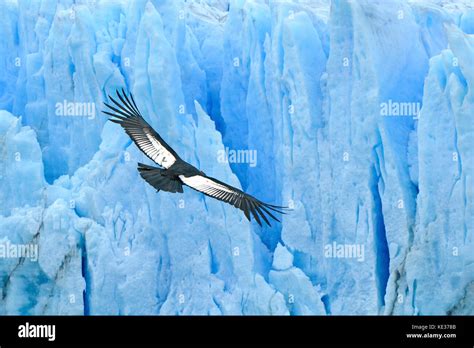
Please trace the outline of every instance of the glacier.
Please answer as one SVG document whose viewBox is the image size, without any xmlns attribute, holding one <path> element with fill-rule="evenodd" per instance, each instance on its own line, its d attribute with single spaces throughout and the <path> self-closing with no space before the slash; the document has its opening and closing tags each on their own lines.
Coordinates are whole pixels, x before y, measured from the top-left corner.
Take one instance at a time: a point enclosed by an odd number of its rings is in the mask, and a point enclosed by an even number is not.
<svg viewBox="0 0 474 348">
<path fill-rule="evenodd" d="M 471 1 L 425 0 L 279 0 L 4 0 L 0 6 L 0 245 L 38 245 L 38 257 L 7 257 L 0 252 L 0 315 L 180 315 L 184 314 L 237 315 L 449 315 L 474 314 L 474 6 Z M 148 161 L 119 127 L 101 114 L 103 102 L 119 88 L 130 90 L 146 119 L 185 160 L 212 176 L 242 189 L 264 201 L 286 206 L 292 210 L 270 228 L 248 222 L 240 211 L 188 189 L 182 194 L 158 193 L 139 177 L 135 163 Z M 218 155 L 227 149 L 257 153 L 256 165 L 218 160 Z M 57 114 L 57 103 L 92 104 L 94 113 L 71 116 Z M 364 253 L 358 259 L 349 253 L 356 249 Z"/>
</svg>

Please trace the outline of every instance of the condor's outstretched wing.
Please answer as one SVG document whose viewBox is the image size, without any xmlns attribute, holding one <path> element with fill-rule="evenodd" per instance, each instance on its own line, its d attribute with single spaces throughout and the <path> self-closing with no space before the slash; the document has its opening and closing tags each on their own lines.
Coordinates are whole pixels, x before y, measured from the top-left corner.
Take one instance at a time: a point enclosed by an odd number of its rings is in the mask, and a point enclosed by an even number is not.
<svg viewBox="0 0 474 348">
<path fill-rule="evenodd" d="M 130 94 L 130 100 L 122 88 L 122 96 L 118 90 L 116 92 L 118 100 L 108 96 L 115 106 L 104 103 L 112 112 L 107 111 L 103 111 L 106 115 L 113 116 L 109 120 L 122 126 L 126 132 L 143 153 L 160 166 L 167 169 L 180 158 L 176 153 L 143 118 L 139 111 L 132 94 Z"/>
<path fill-rule="evenodd" d="M 260 201 L 252 196 L 236 188 L 226 184 L 214 178 L 203 175 L 197 175 L 186 177 L 183 175 L 178 176 L 184 184 L 206 195 L 230 204 L 243 211 L 247 219 L 250 221 L 252 215 L 260 226 L 262 226 L 261 218 L 267 223 L 267 225 L 271 226 L 269 221 L 267 215 L 277 221 L 280 221 L 271 212 L 284 214 L 285 207 L 274 206 Z"/>
</svg>

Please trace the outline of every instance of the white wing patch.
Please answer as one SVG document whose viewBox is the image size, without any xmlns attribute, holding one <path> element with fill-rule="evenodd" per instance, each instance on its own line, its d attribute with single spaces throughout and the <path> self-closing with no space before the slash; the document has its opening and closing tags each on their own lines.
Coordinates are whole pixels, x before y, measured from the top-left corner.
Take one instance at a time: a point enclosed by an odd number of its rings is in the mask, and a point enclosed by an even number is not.
<svg viewBox="0 0 474 348">
<path fill-rule="evenodd" d="M 196 175 L 188 177 L 183 175 L 179 175 L 180 180 L 186 185 L 209 196 L 232 205 L 245 213 L 246 218 L 250 221 L 252 216 L 261 227 L 263 221 L 269 226 L 271 226 L 268 217 L 270 217 L 275 220 L 280 221 L 270 211 L 274 211 L 278 213 L 283 213 L 278 209 L 279 207 L 263 203 L 251 196 L 235 188 L 222 184 L 215 179 L 200 175 Z"/>
<path fill-rule="evenodd" d="M 197 190 L 208 194 L 215 197 L 222 193 L 231 193 L 237 195 L 238 193 L 232 190 L 225 186 L 215 182 L 205 177 L 197 175 L 196 176 L 186 177 L 184 175 L 180 175 L 179 177 L 183 183 Z"/>
<path fill-rule="evenodd" d="M 176 158 L 163 146 L 161 144 L 149 131 L 145 129 L 144 131 L 147 138 L 150 142 L 152 146 L 147 146 L 144 143 L 143 146 L 140 146 L 145 153 L 154 161 L 159 165 L 167 169 L 173 165 L 176 161 Z"/>
</svg>

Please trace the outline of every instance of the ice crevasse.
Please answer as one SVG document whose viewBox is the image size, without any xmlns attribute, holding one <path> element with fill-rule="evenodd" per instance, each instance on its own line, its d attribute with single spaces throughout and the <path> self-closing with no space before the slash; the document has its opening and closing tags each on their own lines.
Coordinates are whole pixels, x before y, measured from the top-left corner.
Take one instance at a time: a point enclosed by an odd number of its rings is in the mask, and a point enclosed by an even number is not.
<svg viewBox="0 0 474 348">
<path fill-rule="evenodd" d="M 0 314 L 364 314 L 413 315 L 474 313 L 474 240 L 473 172 L 474 156 L 474 6 L 467 1 L 245 1 L 203 0 L 109 1 L 1 1 L 0 10 L 0 244 L 38 245 L 38 258 L 0 258 Z M 150 163 L 122 130 L 100 113 L 103 101 L 122 87 L 132 92 L 145 118 L 182 157 L 208 174 L 243 189 L 265 201 L 292 207 L 292 211 L 269 228 L 248 222 L 240 211 L 188 189 L 181 195 L 155 191 L 140 178 L 135 163 Z M 256 152 L 256 165 L 217 161 L 226 149 Z M 58 103 L 90 103 L 93 111 L 84 117 L 58 116 Z M 358 251 L 352 255 L 337 255 L 338 246 Z"/>
</svg>

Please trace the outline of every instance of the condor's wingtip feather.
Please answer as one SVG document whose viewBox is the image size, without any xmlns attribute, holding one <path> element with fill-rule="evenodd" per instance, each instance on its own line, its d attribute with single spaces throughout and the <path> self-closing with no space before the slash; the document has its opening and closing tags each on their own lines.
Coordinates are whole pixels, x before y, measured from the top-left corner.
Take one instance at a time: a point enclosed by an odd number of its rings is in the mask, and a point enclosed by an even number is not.
<svg viewBox="0 0 474 348">
<path fill-rule="evenodd" d="M 255 206 L 257 213 L 261 214 L 260 215 L 269 227 L 271 227 L 271 225 L 269 221 L 265 215 L 260 208 L 259 205 L 257 205 Z"/>
<path fill-rule="evenodd" d="M 137 117 L 140 117 L 140 114 L 138 110 L 134 109 L 134 108 L 131 104 L 124 89 L 122 87 L 122 93 L 123 95 L 120 94 L 119 90 L 116 90 L 116 93 L 118 97 L 123 104 L 124 108 L 133 115 Z"/>
</svg>

